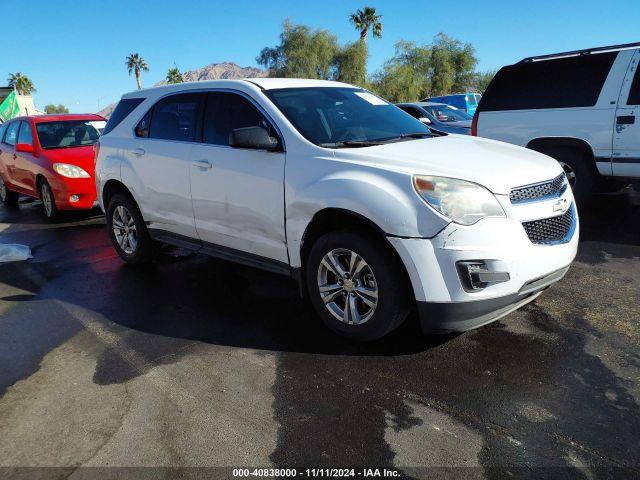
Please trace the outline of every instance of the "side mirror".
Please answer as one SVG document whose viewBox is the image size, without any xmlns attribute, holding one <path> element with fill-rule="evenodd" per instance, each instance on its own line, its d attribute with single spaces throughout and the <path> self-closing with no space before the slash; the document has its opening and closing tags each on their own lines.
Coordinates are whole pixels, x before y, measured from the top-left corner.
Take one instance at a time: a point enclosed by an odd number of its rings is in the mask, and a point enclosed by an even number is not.
<svg viewBox="0 0 640 480">
<path fill-rule="evenodd" d="M 252 126 L 254 127 L 249 127 L 234 129 L 230 134 L 229 143 L 230 147 L 273 151 L 279 147 L 278 139 L 270 136 L 265 128 L 258 126 Z"/>
<path fill-rule="evenodd" d="M 33 145 L 24 143 L 18 143 L 16 146 L 16 150 L 17 152 L 30 153 L 34 153 L 34 149 Z"/>
<path fill-rule="evenodd" d="M 430 119 L 426 117 L 420 117 L 418 120 L 423 123 L 428 125 L 432 123 Z"/>
</svg>

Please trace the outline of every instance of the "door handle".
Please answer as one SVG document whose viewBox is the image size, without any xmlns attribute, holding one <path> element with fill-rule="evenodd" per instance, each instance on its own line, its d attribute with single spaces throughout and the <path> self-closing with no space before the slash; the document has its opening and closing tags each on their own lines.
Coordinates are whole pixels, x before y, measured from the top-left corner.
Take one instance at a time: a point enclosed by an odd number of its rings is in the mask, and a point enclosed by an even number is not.
<svg viewBox="0 0 640 480">
<path fill-rule="evenodd" d="M 635 122 L 635 116 L 633 115 L 626 115 L 622 116 L 617 116 L 616 120 L 616 124 L 619 125 L 625 125 L 634 124 Z"/>
<path fill-rule="evenodd" d="M 212 167 L 212 163 L 207 160 L 198 160 L 193 162 L 193 165 L 200 168 L 207 169 L 211 169 Z"/>
<path fill-rule="evenodd" d="M 131 149 L 131 153 L 135 155 L 140 156 L 144 155 L 146 153 L 144 149 L 142 148 L 136 148 L 132 150 Z"/>
</svg>

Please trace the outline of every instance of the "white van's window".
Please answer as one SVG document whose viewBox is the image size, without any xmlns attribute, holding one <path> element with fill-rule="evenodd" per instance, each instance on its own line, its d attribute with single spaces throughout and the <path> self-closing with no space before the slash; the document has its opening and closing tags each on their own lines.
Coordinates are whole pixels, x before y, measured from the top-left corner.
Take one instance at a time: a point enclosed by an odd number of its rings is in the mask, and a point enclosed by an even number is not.
<svg viewBox="0 0 640 480">
<path fill-rule="evenodd" d="M 640 65 L 637 65 L 635 75 L 630 91 L 627 103 L 627 105 L 640 105 Z"/>
<path fill-rule="evenodd" d="M 519 110 L 528 109 L 563 108 L 595 106 L 601 90 L 618 52 L 609 52 L 537 61 L 531 61 L 504 67 L 498 72 L 483 97 L 480 105 L 481 111 Z"/>
</svg>

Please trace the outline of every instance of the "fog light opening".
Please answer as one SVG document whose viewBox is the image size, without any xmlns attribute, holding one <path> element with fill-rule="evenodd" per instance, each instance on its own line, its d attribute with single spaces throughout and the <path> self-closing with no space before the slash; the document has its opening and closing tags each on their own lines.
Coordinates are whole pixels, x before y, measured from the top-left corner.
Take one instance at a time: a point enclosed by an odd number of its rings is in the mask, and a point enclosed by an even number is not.
<svg viewBox="0 0 640 480">
<path fill-rule="evenodd" d="M 69 198 L 69 200 L 71 203 L 75 203 L 79 201 L 80 199 L 81 198 L 77 195 L 71 195 Z"/>
<path fill-rule="evenodd" d="M 510 278 L 509 272 L 492 271 L 484 260 L 470 260 L 468 261 L 460 261 L 456 263 L 457 270 L 464 290 L 468 292 L 477 292 L 491 285 L 508 281 Z"/>
</svg>

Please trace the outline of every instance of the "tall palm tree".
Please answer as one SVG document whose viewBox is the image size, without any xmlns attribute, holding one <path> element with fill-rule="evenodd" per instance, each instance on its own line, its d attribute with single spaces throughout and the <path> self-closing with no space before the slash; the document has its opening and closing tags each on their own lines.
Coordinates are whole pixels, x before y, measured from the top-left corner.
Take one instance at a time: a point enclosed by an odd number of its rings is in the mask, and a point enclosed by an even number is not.
<svg viewBox="0 0 640 480">
<path fill-rule="evenodd" d="M 166 78 L 167 83 L 171 84 L 175 84 L 184 82 L 184 79 L 182 74 L 178 68 L 174 63 L 174 68 L 170 68 L 167 73 Z"/>
<path fill-rule="evenodd" d="M 355 28 L 360 31 L 360 37 L 361 41 L 365 42 L 369 31 L 371 29 L 374 37 L 378 38 L 382 38 L 382 31 L 383 27 L 381 21 L 382 15 L 376 15 L 376 9 L 372 7 L 366 7 L 362 10 L 358 9 L 357 11 L 349 16 L 350 22 L 354 24 Z"/>
<path fill-rule="evenodd" d="M 138 89 L 142 88 L 141 82 L 140 75 L 142 71 L 149 71 L 148 65 L 147 65 L 145 60 L 137 53 L 131 53 L 126 59 L 125 64 L 128 70 L 130 76 L 133 72 L 136 78 Z"/>
<path fill-rule="evenodd" d="M 27 76 L 20 73 L 21 72 L 17 72 L 9 75 L 8 79 L 9 87 L 14 88 L 19 94 L 24 95 L 30 95 L 37 90 L 36 89 L 33 83 Z"/>
</svg>

